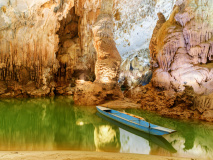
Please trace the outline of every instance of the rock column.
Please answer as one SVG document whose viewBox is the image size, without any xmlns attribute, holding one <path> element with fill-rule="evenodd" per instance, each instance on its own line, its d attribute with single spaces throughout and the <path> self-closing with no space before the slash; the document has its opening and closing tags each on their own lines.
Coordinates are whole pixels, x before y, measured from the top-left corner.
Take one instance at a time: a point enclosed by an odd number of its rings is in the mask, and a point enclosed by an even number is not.
<svg viewBox="0 0 213 160">
<path fill-rule="evenodd" d="M 115 82 L 118 80 L 118 75 L 121 62 L 121 58 L 118 51 L 116 47 L 116 45 L 113 39 L 113 19 L 112 14 L 113 0 L 103 0 L 102 3 L 101 12 L 97 19 L 96 23 L 93 26 L 93 32 L 94 36 L 93 40 L 94 46 L 97 52 L 97 59 L 95 69 L 96 78 L 96 82 L 104 83 L 108 83 Z"/>
<path fill-rule="evenodd" d="M 117 85 L 119 70 L 121 62 L 121 58 L 117 49 L 115 43 L 113 39 L 113 21 L 112 12 L 113 0 L 102 0 L 102 5 L 100 14 L 97 19 L 96 23 L 92 27 L 94 37 L 93 39 L 93 43 L 97 53 L 97 59 L 95 67 L 96 80 L 93 84 L 92 82 L 80 81 L 76 84 L 76 90 L 75 88 L 74 98 L 75 104 L 84 105 L 97 105 L 102 104 L 106 101 L 119 99 L 123 97 L 120 87 Z"/>
</svg>

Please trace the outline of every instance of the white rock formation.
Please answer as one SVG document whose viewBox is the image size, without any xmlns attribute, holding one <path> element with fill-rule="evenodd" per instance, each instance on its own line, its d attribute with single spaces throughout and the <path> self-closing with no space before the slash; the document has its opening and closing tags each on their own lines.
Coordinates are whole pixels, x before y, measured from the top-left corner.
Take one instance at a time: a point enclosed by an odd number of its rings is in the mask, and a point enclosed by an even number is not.
<svg viewBox="0 0 213 160">
<path fill-rule="evenodd" d="M 157 13 L 162 12 L 167 20 L 171 13 L 175 2 L 175 0 L 157 0 L 159 1 L 151 0 L 136 0 L 132 1 L 126 0 L 115 0 L 114 13 L 114 21 L 115 25 L 114 30 L 114 35 L 118 50 L 121 55 L 123 62 L 121 66 L 121 71 L 120 80 L 127 78 L 130 86 L 133 84 L 137 84 L 144 80 L 143 76 L 151 76 L 151 71 L 149 70 L 150 58 L 150 54 L 148 49 L 149 45 L 155 25 L 158 19 Z M 134 72 L 130 71 L 130 66 Z"/>
<path fill-rule="evenodd" d="M 168 89 L 175 89 L 176 91 L 180 91 L 184 90 L 183 84 L 189 85 L 193 87 L 196 93 L 203 94 L 201 93 L 208 94 L 213 92 L 212 82 L 213 84 L 212 69 L 212 56 L 213 40 L 212 36 L 213 32 L 213 23 L 212 18 L 213 7 L 211 0 L 200 1 L 202 0 L 178 0 L 169 20 L 162 25 L 158 32 L 153 34 L 153 40 L 157 43 L 150 46 L 151 53 L 153 62 L 156 61 L 157 65 L 152 64 L 154 68 L 158 68 L 154 72 L 153 82 L 156 86 Z M 165 73 L 167 76 L 167 82 L 165 82 Z"/>
</svg>

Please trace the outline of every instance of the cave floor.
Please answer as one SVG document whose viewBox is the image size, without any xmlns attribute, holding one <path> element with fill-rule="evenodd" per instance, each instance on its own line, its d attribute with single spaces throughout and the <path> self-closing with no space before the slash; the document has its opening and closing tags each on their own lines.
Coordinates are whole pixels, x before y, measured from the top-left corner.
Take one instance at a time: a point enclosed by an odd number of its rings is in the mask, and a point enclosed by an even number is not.
<svg viewBox="0 0 213 160">
<path fill-rule="evenodd" d="M 26 152 L 23 151 L 19 152 L 2 152 L 1 150 L 0 155 L 0 159 L 3 160 L 41 160 L 39 159 L 46 160 L 53 160 L 51 159 L 58 160 L 122 160 L 142 160 L 140 159 L 149 160 L 191 160 L 191 158 L 184 158 L 166 157 L 150 155 L 132 154 L 110 153 L 112 152 L 94 152 L 74 151 L 32 151 Z"/>
<path fill-rule="evenodd" d="M 125 98 L 121 100 L 116 100 L 107 102 L 101 105 L 101 106 L 108 107 L 116 109 L 117 108 L 121 109 L 134 108 L 136 109 L 141 108 L 141 105 L 136 103 L 136 102 L 130 99 L 126 98 Z"/>
</svg>

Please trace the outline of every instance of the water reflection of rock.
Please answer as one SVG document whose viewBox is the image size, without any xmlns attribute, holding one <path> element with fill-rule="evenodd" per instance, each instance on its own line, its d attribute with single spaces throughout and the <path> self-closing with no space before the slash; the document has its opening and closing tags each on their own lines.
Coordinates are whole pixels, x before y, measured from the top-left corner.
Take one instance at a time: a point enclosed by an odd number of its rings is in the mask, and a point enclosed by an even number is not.
<svg viewBox="0 0 213 160">
<path fill-rule="evenodd" d="M 0 146 L 0 150 L 51 150 L 66 149 L 89 150 L 95 150 L 94 141 L 94 126 L 91 124 L 80 126 L 76 125 L 77 118 L 74 110 L 70 100 L 65 98 L 58 98 L 54 99 L 41 99 L 19 100 L 4 100 L 0 101 L 0 140 L 1 144 Z"/>
<path fill-rule="evenodd" d="M 149 154 L 152 155 L 169 156 L 172 156 L 174 154 L 168 150 L 165 149 L 153 143 L 151 143 L 149 144 L 151 149 L 150 150 Z"/>
<path fill-rule="evenodd" d="M 114 152 L 117 151 L 117 153 L 120 149 L 120 136 L 119 129 L 117 127 L 113 127 L 109 125 L 100 125 L 95 127 L 94 135 L 94 139 L 97 152 L 98 151 L 112 151 Z"/>
<path fill-rule="evenodd" d="M 92 107 L 74 107 L 75 114 L 76 120 L 76 124 L 80 126 L 91 125 L 93 126 L 94 132 L 94 144 L 97 152 L 98 151 L 111 151 L 115 152 L 119 151 L 120 147 L 119 135 L 119 131 L 118 128 L 107 125 L 99 118 L 93 115 L 96 113 L 96 108 Z"/>
<path fill-rule="evenodd" d="M 194 128 L 195 127 L 191 127 L 185 130 L 185 134 L 184 131 L 171 135 L 167 135 L 166 138 L 166 139 L 172 143 L 174 147 L 177 151 L 177 153 L 173 154 L 173 156 L 186 157 L 203 158 L 207 158 L 212 159 L 213 155 L 213 142 L 212 144 L 213 139 L 212 134 L 213 136 L 213 130 L 209 130 L 205 128 L 197 126 Z M 187 131 L 191 130 L 191 133 L 187 132 Z"/>
<path fill-rule="evenodd" d="M 54 137 L 49 133 L 53 132 L 53 128 L 49 125 L 48 120 L 48 116 L 44 118 L 42 112 L 45 110 L 42 106 L 43 102 L 46 106 L 51 103 L 50 100 L 44 100 L 38 101 L 31 100 L 27 101 L 9 100 L 2 100 L 0 103 L 0 140 L 1 144 L 0 146 L 0 150 L 38 150 L 47 149 L 49 150 L 53 149 L 53 145 Z M 36 123 L 41 120 L 41 124 Z"/>
<path fill-rule="evenodd" d="M 96 108 L 94 107 L 74 107 L 75 114 L 76 120 L 76 124 L 80 126 L 89 125 L 93 125 L 94 131 L 94 144 L 97 152 L 98 151 L 110 151 L 117 152 L 120 150 L 120 146 L 119 131 L 118 127 L 113 127 L 109 125 L 108 125 L 99 118 L 93 115 L 96 113 Z"/>
<path fill-rule="evenodd" d="M 164 138 L 160 136 L 156 136 L 143 132 L 137 130 L 127 126 L 123 124 L 106 117 L 98 113 L 97 115 L 108 122 L 110 122 L 111 125 L 119 127 L 120 132 L 120 136 L 121 146 L 120 152 L 125 153 L 133 153 L 148 154 L 152 154 L 156 149 L 157 148 L 161 148 L 162 151 L 166 152 L 173 153 L 177 152 L 169 142 Z"/>
<path fill-rule="evenodd" d="M 207 125 L 198 123 L 186 123 L 182 121 L 169 120 L 155 115 L 143 114 L 138 110 L 134 110 L 131 113 L 144 117 L 146 120 L 159 125 L 177 130 L 177 132 L 173 134 L 165 136 L 166 140 L 172 144 L 177 151 L 177 153 L 171 153 L 161 148 L 156 145 L 139 138 L 95 116 L 96 108 L 74 106 L 69 98 L 58 97 L 60 98 L 48 99 L 40 99 L 18 100 L 11 99 L 9 100 L 0 100 L 0 150 L 82 150 L 88 150 L 93 151 L 97 150 L 136 153 L 152 154 L 182 157 L 207 158 L 212 159 L 213 155 L 213 128 L 212 124 Z"/>
<path fill-rule="evenodd" d="M 149 145 L 149 141 L 147 140 L 124 130 L 124 129 L 119 128 L 120 132 L 120 136 L 121 146 L 120 152 L 125 153 L 133 153 L 144 154 L 148 154 L 150 153 L 150 149 L 151 149 Z"/>
<path fill-rule="evenodd" d="M 57 97 L 53 99 L 49 99 L 9 100 L 0 100 L 0 150 L 68 150 L 88 150 L 92 151 L 99 150 L 109 151 L 107 150 L 119 151 L 120 147 L 119 136 L 119 132 L 118 128 L 108 126 L 110 130 L 106 130 L 107 126 L 101 119 L 95 116 L 96 108 L 74 106 L 69 98 Z M 102 135 L 104 137 L 105 132 L 108 138 L 101 139 Z"/>
<path fill-rule="evenodd" d="M 213 139 L 212 134 L 213 136 L 213 127 L 212 125 L 204 124 L 200 124 L 194 123 L 196 124 L 190 124 L 182 123 L 182 125 L 179 121 L 179 123 L 176 127 L 178 131 L 178 132 L 175 133 L 170 135 L 166 135 L 165 137 L 168 141 L 172 143 L 174 148 L 177 150 L 177 153 L 173 154 L 173 156 L 186 157 L 203 158 L 207 158 L 212 159 L 213 155 L 213 142 L 212 144 Z"/>
</svg>

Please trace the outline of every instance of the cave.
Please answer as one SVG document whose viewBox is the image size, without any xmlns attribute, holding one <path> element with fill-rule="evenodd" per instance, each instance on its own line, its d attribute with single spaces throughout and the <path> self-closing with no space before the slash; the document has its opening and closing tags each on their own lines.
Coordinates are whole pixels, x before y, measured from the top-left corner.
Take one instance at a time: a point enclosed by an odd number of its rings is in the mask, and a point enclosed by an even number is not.
<svg viewBox="0 0 213 160">
<path fill-rule="evenodd" d="M 131 1 L 125 0 L 5 0 L 0 2 L 0 142 L 1 140 L 0 151 L 8 151 L 8 156 L 17 159 L 16 155 L 22 156 L 19 151 L 32 151 L 31 156 L 36 151 L 49 151 L 54 152 L 59 150 L 58 157 L 68 159 L 78 152 L 77 159 L 85 159 L 89 157 L 81 157 L 87 151 L 98 160 L 109 154 L 112 159 L 125 159 L 124 153 L 130 153 L 130 158 L 135 157 L 136 152 L 141 159 L 153 158 L 151 154 L 155 154 L 159 157 L 163 156 L 179 158 L 183 157 L 213 159 L 213 148 L 211 144 L 213 115 L 213 30 L 213 5 L 212 0 L 137 0 Z M 98 116 L 99 108 L 95 106 L 107 107 L 107 113 L 112 113 L 118 116 L 132 117 L 131 123 L 141 125 L 141 121 L 150 123 L 142 127 L 149 128 L 144 134 L 135 128 L 131 129 Z M 151 132 L 152 123 L 163 127 L 157 128 L 166 133 L 172 133 L 161 137 Z M 70 155 L 64 155 L 64 150 L 73 151 Z M 112 152 L 120 152 L 116 157 Z"/>
</svg>

